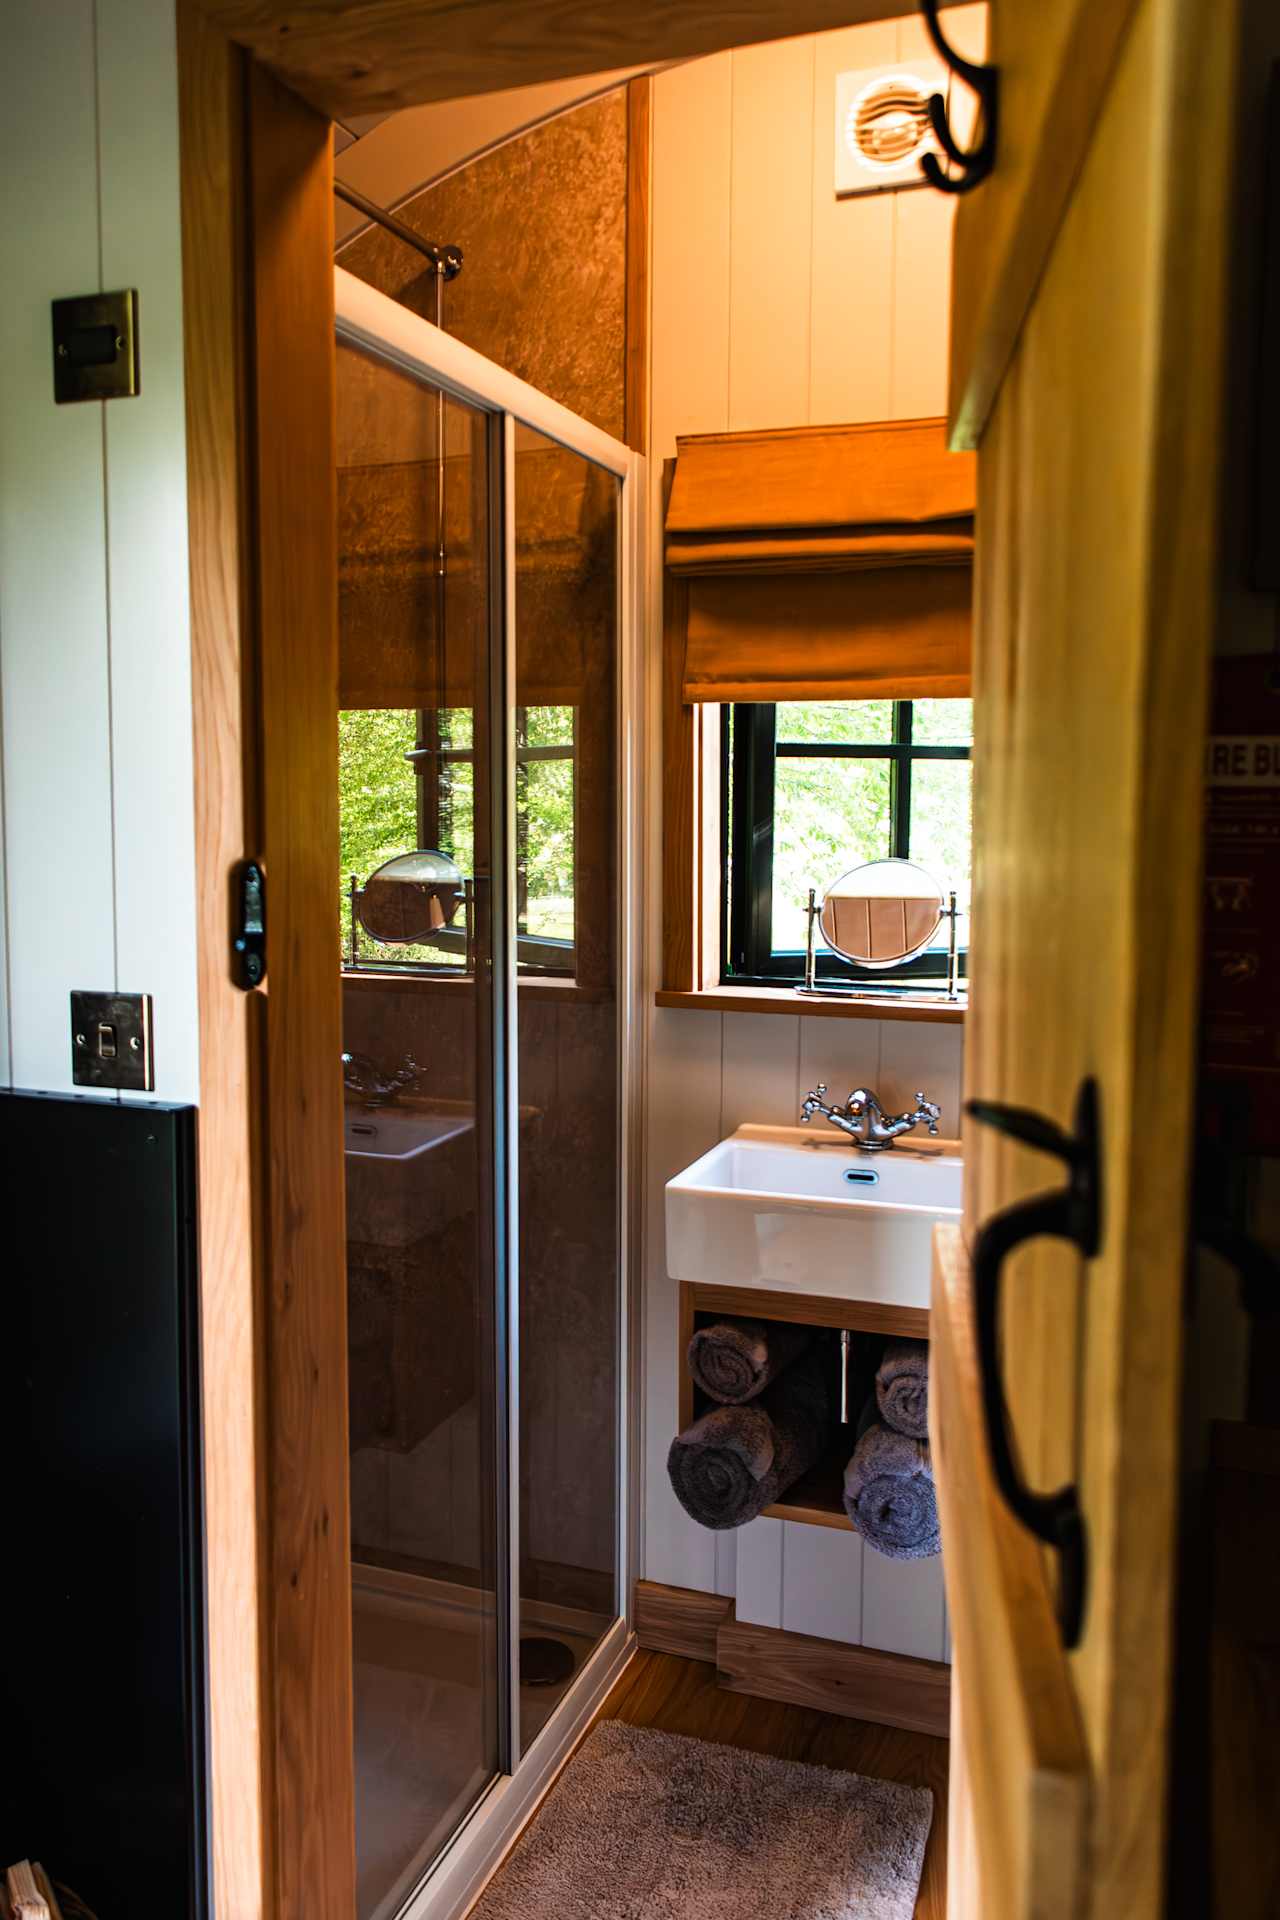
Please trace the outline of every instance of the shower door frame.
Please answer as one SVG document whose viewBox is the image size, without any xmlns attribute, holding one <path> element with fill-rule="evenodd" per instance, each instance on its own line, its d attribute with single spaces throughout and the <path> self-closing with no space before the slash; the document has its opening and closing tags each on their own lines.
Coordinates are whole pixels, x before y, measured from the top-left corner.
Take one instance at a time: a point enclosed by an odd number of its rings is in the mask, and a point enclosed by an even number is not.
<svg viewBox="0 0 1280 1920">
<path fill-rule="evenodd" d="M 496 1368 L 497 1529 L 500 1771 L 431 1863 L 400 1912 L 405 1920 L 446 1920 L 464 1910 L 529 1815 L 635 1648 L 632 1608 L 639 1519 L 639 1223 L 643 1093 L 640 1000 L 644 919 L 640 776 L 645 710 L 641 637 L 643 633 L 645 457 L 344 270 L 334 268 L 336 339 L 486 415 L 489 489 L 492 869 L 506 884 L 493 898 L 495 1111 L 506 1134 L 495 1141 L 496 1318 L 500 1331 Z M 616 1540 L 617 1614 L 570 1689 L 522 1755 L 519 1719 L 520 1530 L 518 992 L 515 922 L 515 580 L 515 434 L 520 423 L 615 476 L 619 483 L 616 606 L 615 740 L 617 756 L 616 923 L 619 1094 Z"/>
</svg>

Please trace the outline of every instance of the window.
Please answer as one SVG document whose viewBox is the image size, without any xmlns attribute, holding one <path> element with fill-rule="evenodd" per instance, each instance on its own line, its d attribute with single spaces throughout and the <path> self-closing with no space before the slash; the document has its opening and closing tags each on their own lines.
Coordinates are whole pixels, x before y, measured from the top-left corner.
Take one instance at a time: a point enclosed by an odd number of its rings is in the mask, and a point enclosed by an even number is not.
<svg viewBox="0 0 1280 1920">
<path fill-rule="evenodd" d="M 819 896 L 848 869 L 884 857 L 910 858 L 931 873 L 945 893 L 955 889 L 962 914 L 969 901 L 971 830 L 971 701 L 958 699 L 736 705 L 722 709 L 723 876 L 722 979 L 737 984 L 801 979 L 806 942 L 808 890 L 815 888 Z M 946 928 L 935 947 L 887 975 L 878 969 L 869 979 L 917 979 L 946 975 Z M 825 949 L 818 939 L 818 977 L 853 977 L 862 972 Z"/>
<path fill-rule="evenodd" d="M 473 724 L 470 708 L 440 710 L 349 710 L 339 715 L 340 873 L 343 955 L 349 965 L 353 949 L 351 880 L 362 885 L 382 862 L 418 848 L 437 848 L 450 855 L 468 882 L 476 875 Z M 570 706 L 536 706 L 516 710 L 517 956 L 521 974 L 573 975 L 575 964 L 575 709 Z M 371 968 L 458 971 L 466 965 L 466 930 L 461 913 L 456 924 L 426 945 L 380 946 L 359 930 L 360 965 Z"/>
</svg>

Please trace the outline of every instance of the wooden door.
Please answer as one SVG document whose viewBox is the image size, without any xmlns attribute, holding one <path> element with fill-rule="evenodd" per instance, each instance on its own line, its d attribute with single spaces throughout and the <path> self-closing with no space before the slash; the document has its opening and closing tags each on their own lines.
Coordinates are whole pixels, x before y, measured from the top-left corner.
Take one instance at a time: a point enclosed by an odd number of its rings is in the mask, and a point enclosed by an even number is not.
<svg viewBox="0 0 1280 1920">
<path fill-rule="evenodd" d="M 942 1244 L 935 1270 L 936 1438 L 959 1705 L 952 1916 L 1141 1920 L 1162 1911 L 1180 1341 L 1196 1010 L 1201 758 L 1211 625 L 1235 5 L 1214 0 L 1143 0 L 1102 20 L 1086 0 L 1029 8 L 1019 0 L 996 0 L 990 57 L 1003 69 L 1003 145 L 994 176 L 962 206 L 955 253 L 954 440 L 980 446 L 975 723 L 975 882 L 966 1094 L 1016 1104 L 1069 1127 L 1081 1081 L 1096 1080 L 1101 1124 L 1102 1238 L 1095 1258 L 1042 1238 L 1003 1265 L 1002 1365 L 1014 1454 L 1030 1487 L 1077 1486 L 1089 1552 L 1079 1644 L 1067 1652 L 1052 1616 L 1058 1556 L 1029 1542 L 996 1493 L 981 1424 L 965 1249 Z M 969 1121 L 964 1240 L 1012 1202 L 1063 1183 L 1053 1160 Z"/>
</svg>

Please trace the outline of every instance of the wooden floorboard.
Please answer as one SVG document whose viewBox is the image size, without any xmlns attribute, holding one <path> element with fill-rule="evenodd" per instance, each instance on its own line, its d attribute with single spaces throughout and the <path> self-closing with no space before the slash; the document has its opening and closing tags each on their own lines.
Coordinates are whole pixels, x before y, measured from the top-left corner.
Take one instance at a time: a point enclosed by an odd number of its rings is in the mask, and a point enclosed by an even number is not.
<svg viewBox="0 0 1280 1920">
<path fill-rule="evenodd" d="M 636 1655 L 604 1704 L 598 1718 L 611 1718 L 785 1758 L 828 1766 L 931 1789 L 936 1800 L 915 1920 L 945 1920 L 946 1823 L 949 1744 L 945 1739 L 847 1719 L 818 1711 L 727 1692 L 718 1686 L 715 1668 L 707 1663 L 643 1650 Z"/>
</svg>

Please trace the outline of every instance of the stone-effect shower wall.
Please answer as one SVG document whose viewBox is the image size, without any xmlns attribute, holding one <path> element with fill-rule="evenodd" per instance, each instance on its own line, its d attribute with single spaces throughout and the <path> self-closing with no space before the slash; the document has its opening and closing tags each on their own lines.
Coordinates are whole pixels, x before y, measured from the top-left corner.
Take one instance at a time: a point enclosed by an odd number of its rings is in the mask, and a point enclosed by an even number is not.
<svg viewBox="0 0 1280 1920">
<path fill-rule="evenodd" d="M 516 477 L 518 672 L 526 701 L 577 707 L 576 987 L 551 982 L 521 986 L 518 1015 L 521 1124 L 521 1440 L 525 1597 L 605 1612 L 613 1604 L 617 1258 L 616 1106 L 617 1092 L 613 727 L 611 513 L 594 473 L 573 457 L 521 434 Z M 444 294 L 448 331 L 618 438 L 625 427 L 627 97 L 621 88 L 484 156 L 396 210 L 418 232 L 462 247 L 465 268 Z M 477 1565 L 468 1514 L 453 1524 L 447 1490 L 459 1447 L 474 1451 L 473 1421 L 454 1415 L 416 1449 L 412 1470 L 425 1480 L 417 1498 L 401 1485 L 411 1463 L 391 1452 L 353 1468 L 353 1502 L 363 1542 L 424 1561 Z M 442 1099 L 471 1097 L 457 1070 L 470 1054 L 470 994 L 457 985 L 428 990 L 365 980 L 345 991 L 345 1045 L 391 1065 L 406 1052 L 430 1065 L 429 1092 Z M 359 539 L 343 557 L 350 584 L 382 577 L 388 555 L 409 560 L 431 518 L 397 512 L 407 485 L 429 510 L 430 450 L 408 448 L 400 480 L 360 489 Z M 434 317 L 435 281 L 409 249 L 377 229 L 341 250 L 339 264 L 430 320 Z M 344 612 L 344 659 L 375 661 L 374 632 L 350 633 Z M 395 1539 L 372 1540 L 379 1510 L 399 1520 Z M 364 684 L 359 704 L 413 704 Z M 431 628 L 430 595 L 410 618 L 415 635 Z M 385 593 L 376 626 L 390 633 Z M 386 1500 L 387 1476 L 396 1477 L 398 1497 Z M 375 523 L 385 493 L 385 527 Z"/>
<path fill-rule="evenodd" d="M 397 209 L 398 217 L 431 241 L 460 245 L 465 258 L 462 273 L 446 287 L 444 315 L 447 331 L 616 437 L 624 437 L 627 117 L 625 89 L 619 89 L 550 121 L 448 176 Z M 429 320 L 435 317 L 435 277 L 419 257 L 381 229 L 370 229 L 339 252 L 338 264 Z"/>
</svg>

